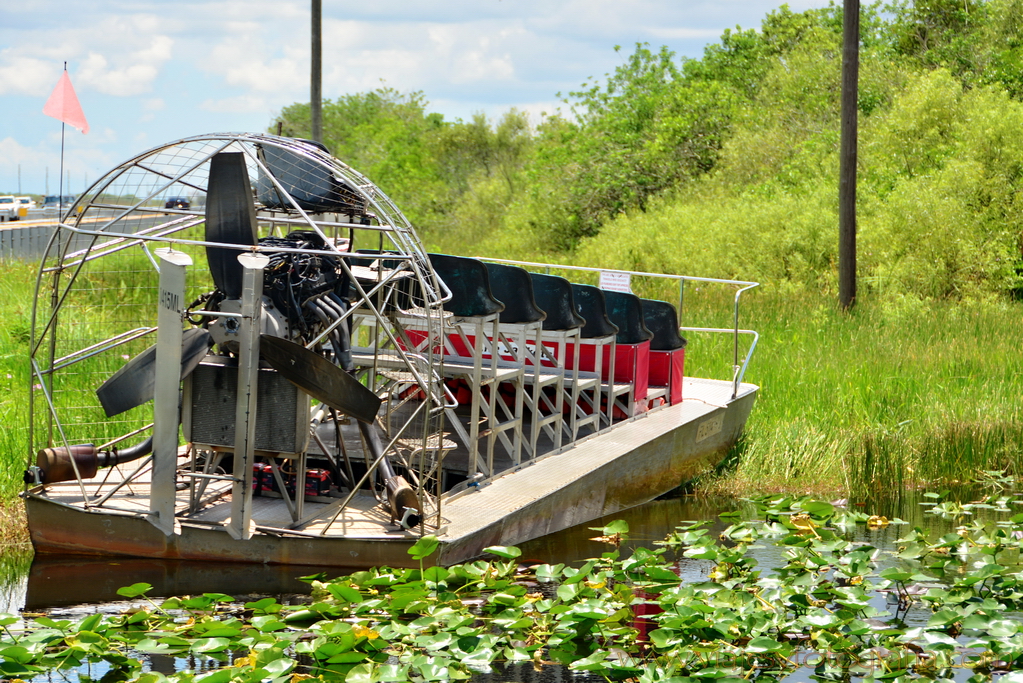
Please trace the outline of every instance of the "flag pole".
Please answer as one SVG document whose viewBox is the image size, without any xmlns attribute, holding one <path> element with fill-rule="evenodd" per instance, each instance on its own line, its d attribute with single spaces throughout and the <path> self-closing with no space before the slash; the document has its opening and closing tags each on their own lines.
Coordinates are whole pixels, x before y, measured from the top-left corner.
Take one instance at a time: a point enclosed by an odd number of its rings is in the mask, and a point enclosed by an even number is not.
<svg viewBox="0 0 1023 683">
<path fill-rule="evenodd" d="M 64 209 L 63 197 L 64 187 L 64 159 L 66 143 L 66 125 L 71 125 L 85 134 L 89 132 L 89 126 L 68 75 L 67 64 L 65 60 L 62 75 L 55 88 L 43 108 L 43 113 L 61 121 L 61 149 L 58 206 L 58 211 L 63 213 Z M 70 187 L 70 179 L 68 178 L 68 183 Z"/>
<path fill-rule="evenodd" d="M 66 123 L 71 125 L 85 134 L 89 131 L 88 123 L 67 72 L 67 62 L 65 61 L 62 76 L 42 109 L 42 113 L 57 119 L 62 122 L 61 133 L 60 173 L 58 187 L 58 213 L 63 214 L 63 190 Z M 51 304 L 54 317 L 49 324 L 49 368 L 52 369 L 55 357 L 56 345 L 56 313 L 59 294 L 60 268 L 64 251 L 70 245 L 70 239 L 63 243 L 61 226 L 64 216 L 59 215 L 57 221 L 54 247 L 56 251 L 50 251 L 44 258 L 55 257 L 58 267 L 54 269 Z M 53 445 L 54 416 L 47 411 L 48 419 L 47 444 Z M 42 380 L 52 391 L 52 373 L 48 373 Z M 34 398 L 29 401 L 30 423 L 33 419 Z M 32 439 L 30 435 L 29 458 L 31 463 Z"/>
<path fill-rule="evenodd" d="M 61 130 L 60 168 L 60 171 L 58 187 L 58 222 L 63 221 L 63 208 L 62 204 L 63 200 L 63 179 L 64 157 L 65 129 L 66 125 L 64 121 L 60 121 L 62 125 Z M 64 65 L 64 71 L 67 72 L 67 63 L 65 60 Z"/>
<path fill-rule="evenodd" d="M 66 124 L 62 119 L 61 127 L 60 172 L 58 186 L 58 210 L 57 225 L 55 225 L 57 254 L 62 259 L 61 235 L 62 231 L 60 225 L 63 221 L 63 180 L 65 133 Z M 59 303 L 59 285 L 60 269 L 54 272 L 54 282 L 51 294 L 51 311 L 56 313 Z M 52 369 L 56 353 L 56 317 L 54 317 L 53 326 L 50 333 L 50 337 L 48 365 Z M 53 420 L 51 414 L 47 422 L 47 446 L 53 446 Z M 50 396 L 53 390 L 52 379 L 52 373 L 48 373 L 46 379 L 47 391 Z M 64 72 L 67 73 L 67 62 L 64 60 Z"/>
</svg>

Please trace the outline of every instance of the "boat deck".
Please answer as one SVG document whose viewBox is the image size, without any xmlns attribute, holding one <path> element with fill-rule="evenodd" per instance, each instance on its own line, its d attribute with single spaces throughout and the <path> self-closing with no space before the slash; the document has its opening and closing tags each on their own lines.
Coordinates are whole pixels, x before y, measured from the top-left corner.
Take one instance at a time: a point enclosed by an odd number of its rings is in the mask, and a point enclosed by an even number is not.
<svg viewBox="0 0 1023 683">
<path fill-rule="evenodd" d="M 295 524 L 284 500 L 280 497 L 256 496 L 252 497 L 252 518 L 258 530 L 279 534 L 293 532 L 309 535 L 318 535 L 329 526 L 329 535 L 391 538 L 402 531 L 391 524 L 389 514 L 376 498 L 366 492 L 360 493 L 334 518 L 341 500 L 337 499 L 329 502 L 307 498 L 304 502 L 304 522 L 299 530 L 289 529 Z M 224 527 L 231 514 L 232 500 L 230 482 L 217 482 L 207 488 L 204 498 L 205 504 L 194 513 L 188 514 L 191 503 L 189 491 L 178 491 L 175 511 L 181 523 L 211 527 Z M 90 505 L 90 510 L 143 516 L 149 513 L 149 471 L 147 467 L 131 484 L 124 487 L 101 505 Z M 48 485 L 46 496 L 55 503 L 81 508 L 83 497 L 77 482 Z M 98 478 L 83 482 L 90 501 L 95 501 L 111 491 L 113 485 Z M 126 475 L 130 472 L 119 473 L 115 470 L 110 479 Z"/>
</svg>

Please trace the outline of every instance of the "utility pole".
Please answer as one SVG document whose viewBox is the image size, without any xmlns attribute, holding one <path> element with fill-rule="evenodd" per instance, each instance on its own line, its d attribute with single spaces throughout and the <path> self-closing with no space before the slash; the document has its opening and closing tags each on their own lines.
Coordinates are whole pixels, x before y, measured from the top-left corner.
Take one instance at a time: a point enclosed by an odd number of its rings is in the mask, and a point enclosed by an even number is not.
<svg viewBox="0 0 1023 683">
<path fill-rule="evenodd" d="M 841 128 L 839 196 L 839 300 L 843 309 L 848 309 L 854 304 L 856 296 L 856 213 L 857 135 L 859 35 L 860 0 L 844 0 L 842 84 L 841 99 Z"/>
<path fill-rule="evenodd" d="M 322 116 L 322 32 L 321 28 L 322 8 L 322 0 L 311 0 L 311 76 L 310 101 L 311 133 L 312 139 L 318 142 L 323 143 Z"/>
</svg>

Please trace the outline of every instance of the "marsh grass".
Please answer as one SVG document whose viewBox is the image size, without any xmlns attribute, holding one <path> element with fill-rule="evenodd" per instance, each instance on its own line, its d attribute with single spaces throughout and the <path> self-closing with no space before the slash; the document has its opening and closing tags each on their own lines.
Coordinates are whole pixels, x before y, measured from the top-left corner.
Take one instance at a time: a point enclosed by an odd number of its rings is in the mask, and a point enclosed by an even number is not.
<svg viewBox="0 0 1023 683">
<path fill-rule="evenodd" d="M 24 554 L 31 554 L 31 544 L 28 532 L 26 515 L 23 503 L 20 499 L 15 498 L 0 502 L 0 586 L 8 585 L 4 578 L 5 560 L 10 556 L 17 558 Z"/>
<path fill-rule="evenodd" d="M 29 367 L 27 356 L 31 331 L 31 314 L 36 266 L 11 261 L 5 264 L 0 281 L 0 425 L 0 464 L 0 497 L 9 500 L 20 487 L 20 475 L 27 453 L 27 404 L 29 381 Z"/>
<path fill-rule="evenodd" d="M 60 323 L 56 340 L 56 356 L 61 357 L 107 339 L 113 334 L 155 325 L 158 274 L 151 260 L 136 246 L 87 262 L 75 275 L 60 310 Z M 68 427 L 68 437 L 71 442 L 103 444 L 152 421 L 151 405 L 145 405 L 108 420 L 95 399 L 95 389 L 131 358 L 156 342 L 155 334 L 151 334 L 86 359 L 54 375 L 54 400 Z M 212 288 L 202 247 L 183 247 L 193 257 L 193 265 L 188 271 L 186 304 Z M 193 229 L 179 237 L 201 237 L 201 233 Z M 37 394 L 36 410 L 45 412 L 46 407 Z M 44 445 L 37 439 L 34 449 Z M 37 335 L 41 328 L 37 319 Z"/>
<path fill-rule="evenodd" d="M 1019 473 L 1023 464 L 1023 421 L 1019 399 L 1023 392 L 1023 362 L 1018 351 L 1023 332 L 1022 307 L 1011 302 L 925 302 L 899 299 L 883 303 L 863 301 L 847 314 L 830 302 L 810 295 L 764 291 L 751 294 L 747 324 L 760 332 L 762 338 L 746 379 L 762 386 L 735 466 L 715 484 L 734 490 L 841 490 L 852 492 L 895 490 L 922 483 L 953 483 L 970 480 L 985 469 Z M 698 375 L 705 369 L 701 350 L 691 345 L 687 358 L 687 373 Z"/>
</svg>

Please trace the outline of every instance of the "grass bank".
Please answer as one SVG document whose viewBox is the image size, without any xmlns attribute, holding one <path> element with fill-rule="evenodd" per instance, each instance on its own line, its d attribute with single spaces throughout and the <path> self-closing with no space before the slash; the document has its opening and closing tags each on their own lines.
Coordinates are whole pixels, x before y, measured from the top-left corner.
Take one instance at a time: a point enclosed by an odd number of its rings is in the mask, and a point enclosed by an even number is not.
<svg viewBox="0 0 1023 683">
<path fill-rule="evenodd" d="M 37 265 L 5 261 L 0 277 L 0 425 L 0 491 L 0 503 L 11 500 L 20 487 L 21 474 L 27 455 L 27 411 L 29 368 L 27 357 L 30 334 L 31 314 Z"/>
<path fill-rule="evenodd" d="M 950 483 L 973 478 L 983 470 L 1000 470 L 1019 475 L 1023 470 L 1023 417 L 1019 403 L 1023 390 L 1023 360 L 1019 352 L 1023 331 L 1023 305 L 1009 302 L 924 302 L 907 298 L 880 302 L 864 300 L 846 314 L 832 300 L 803 293 L 779 293 L 767 289 L 750 294 L 744 325 L 759 330 L 762 339 L 746 378 L 762 387 L 744 439 L 724 473 L 711 485 L 735 492 L 833 490 L 859 495 L 927 483 Z M 697 345 L 692 345 L 686 369 L 699 375 L 703 359 Z"/>
</svg>

